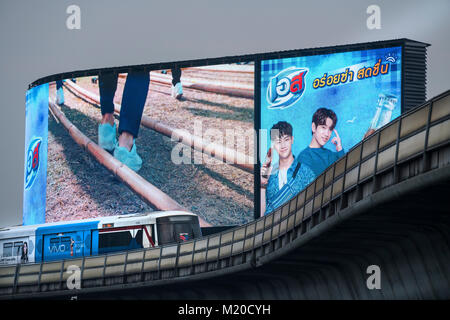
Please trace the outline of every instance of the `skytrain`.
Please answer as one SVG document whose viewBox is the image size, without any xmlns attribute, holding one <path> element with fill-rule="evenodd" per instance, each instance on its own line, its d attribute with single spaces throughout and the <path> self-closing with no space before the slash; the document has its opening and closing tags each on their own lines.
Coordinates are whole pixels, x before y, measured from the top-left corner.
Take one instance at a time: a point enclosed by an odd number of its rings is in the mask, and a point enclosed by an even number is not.
<svg viewBox="0 0 450 320">
<path fill-rule="evenodd" d="M 8 264 L 29 263 L 76 258 L 83 256 L 99 255 L 110 252 L 126 251 L 136 249 L 154 247 L 171 243 L 182 242 L 195 238 L 201 237 L 201 231 L 197 215 L 188 212 L 178 211 L 157 212 L 123 215 L 81 220 L 50 223 L 35 225 L 0 228 L 0 264 Z"/>
</svg>

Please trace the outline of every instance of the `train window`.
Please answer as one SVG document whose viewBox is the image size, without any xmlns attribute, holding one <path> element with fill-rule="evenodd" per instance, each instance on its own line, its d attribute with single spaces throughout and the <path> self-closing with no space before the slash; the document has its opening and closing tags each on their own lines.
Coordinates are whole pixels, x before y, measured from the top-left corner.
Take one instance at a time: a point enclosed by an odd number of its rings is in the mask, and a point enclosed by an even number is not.
<svg viewBox="0 0 450 320">
<path fill-rule="evenodd" d="M 182 222 L 180 221 L 187 222 L 191 222 L 192 220 L 191 216 L 172 216 L 174 217 L 169 217 L 169 221 L 174 222 Z"/>
<path fill-rule="evenodd" d="M 13 243 L 5 243 L 3 246 L 3 257 L 8 257 L 12 256 L 13 247 Z"/>
<path fill-rule="evenodd" d="M 124 231 L 126 232 L 121 232 L 101 233 L 99 236 L 99 249 L 115 247 L 128 247 L 131 241 L 132 237 L 130 232 L 128 231 Z"/>
<path fill-rule="evenodd" d="M 61 238 L 61 240 L 62 243 L 68 242 L 69 244 L 71 241 L 71 237 L 65 237 Z"/>
<path fill-rule="evenodd" d="M 16 256 L 20 256 L 21 254 L 21 249 L 23 245 L 23 242 L 21 241 L 19 242 L 14 242 L 14 252 Z"/>
<path fill-rule="evenodd" d="M 157 219 L 158 235 L 159 244 L 162 245 L 175 242 L 181 242 L 190 240 L 201 236 L 201 233 L 197 217 L 193 216 L 177 216 L 175 217 L 166 217 Z"/>
<path fill-rule="evenodd" d="M 141 228 L 137 233 L 135 237 L 136 241 L 137 244 L 139 248 L 142 248 L 143 246 L 143 231 Z"/>
<path fill-rule="evenodd" d="M 174 242 L 173 235 L 174 231 L 173 230 L 173 226 L 174 225 L 165 223 L 167 224 L 160 223 L 162 224 L 158 224 L 158 237 L 159 245 L 163 245 L 169 243 Z"/>
<path fill-rule="evenodd" d="M 136 232 L 134 239 L 130 231 L 118 232 L 110 232 L 100 233 L 99 238 L 99 253 L 133 249 L 143 248 L 143 230 L 141 229 Z"/>
</svg>

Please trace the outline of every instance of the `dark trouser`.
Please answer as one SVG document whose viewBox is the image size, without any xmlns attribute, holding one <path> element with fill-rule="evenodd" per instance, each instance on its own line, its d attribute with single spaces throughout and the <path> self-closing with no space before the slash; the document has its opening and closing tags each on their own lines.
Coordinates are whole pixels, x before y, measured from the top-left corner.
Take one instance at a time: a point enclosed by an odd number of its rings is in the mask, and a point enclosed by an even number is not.
<svg viewBox="0 0 450 320">
<path fill-rule="evenodd" d="M 63 83 L 63 81 L 61 80 L 57 80 L 56 83 L 56 88 L 58 91 L 61 87 L 62 89 Z"/>
<path fill-rule="evenodd" d="M 181 69 L 177 68 L 173 68 L 175 69 L 171 69 L 172 75 L 172 84 L 175 86 L 179 81 L 180 83 L 181 73 Z"/>
<path fill-rule="evenodd" d="M 142 115 L 149 87 L 150 76 L 148 71 L 133 71 L 128 73 L 123 93 L 120 114 L 119 128 L 118 129 L 120 135 L 123 131 L 125 131 L 131 134 L 136 138 L 138 134 Z M 109 113 L 114 113 L 114 98 L 117 87 L 118 74 L 110 72 L 112 73 L 104 73 L 99 75 L 100 101 L 101 111 L 102 115 Z"/>
</svg>

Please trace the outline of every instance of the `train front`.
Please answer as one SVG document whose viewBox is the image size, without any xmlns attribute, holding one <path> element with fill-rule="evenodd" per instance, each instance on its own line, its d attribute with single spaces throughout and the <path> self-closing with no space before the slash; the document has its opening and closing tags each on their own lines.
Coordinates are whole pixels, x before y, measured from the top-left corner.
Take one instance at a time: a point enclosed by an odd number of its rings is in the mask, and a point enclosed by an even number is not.
<svg viewBox="0 0 450 320">
<path fill-rule="evenodd" d="M 156 218 L 156 224 L 158 236 L 158 245 L 163 245 L 176 242 L 183 242 L 188 241 L 192 239 L 201 237 L 202 235 L 201 231 L 198 217 L 195 215 L 186 213 L 184 214 L 172 215 L 164 216 Z"/>
</svg>

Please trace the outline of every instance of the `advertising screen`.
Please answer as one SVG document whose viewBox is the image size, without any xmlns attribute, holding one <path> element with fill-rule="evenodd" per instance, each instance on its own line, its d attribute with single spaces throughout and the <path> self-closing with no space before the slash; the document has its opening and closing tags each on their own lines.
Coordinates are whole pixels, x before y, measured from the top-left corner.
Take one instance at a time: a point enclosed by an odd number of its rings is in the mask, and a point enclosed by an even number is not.
<svg viewBox="0 0 450 320">
<path fill-rule="evenodd" d="M 424 90 L 420 84 L 425 82 L 424 58 L 426 45 L 410 40 L 403 39 L 389 41 L 350 45 L 161 64 L 80 71 L 47 77 L 34 82 L 27 93 L 23 218 L 24 225 L 158 211 L 183 210 L 198 214 L 202 226 L 223 227 L 241 225 L 272 212 L 295 195 L 350 149 L 378 129 L 424 100 Z M 128 177 L 123 172 L 132 171 Z"/>
<path fill-rule="evenodd" d="M 25 114 L 26 118 L 25 129 L 25 159 L 23 209 L 23 225 L 45 223 L 45 216 L 47 177 L 47 161 L 48 123 L 48 110 L 49 88 L 49 84 L 43 84 L 27 90 L 26 99 L 26 105 Z"/>
<path fill-rule="evenodd" d="M 261 159 L 260 190 L 260 212 L 254 215 L 259 216 L 272 212 L 303 189 L 331 164 L 341 157 L 360 141 L 401 114 L 402 64 L 402 47 L 389 47 L 386 48 L 274 59 L 261 61 L 260 88 L 260 140 L 259 159 Z"/>
<path fill-rule="evenodd" d="M 253 172 L 254 134 L 254 62 L 193 67 L 176 67 L 160 70 L 131 70 L 123 73 L 112 70 L 106 70 L 94 75 L 64 79 L 32 88 L 27 93 L 26 128 L 27 132 L 24 210 L 23 215 L 25 225 L 167 210 L 174 207 L 198 214 L 202 227 L 236 225 L 254 220 L 254 176 Z"/>
</svg>

